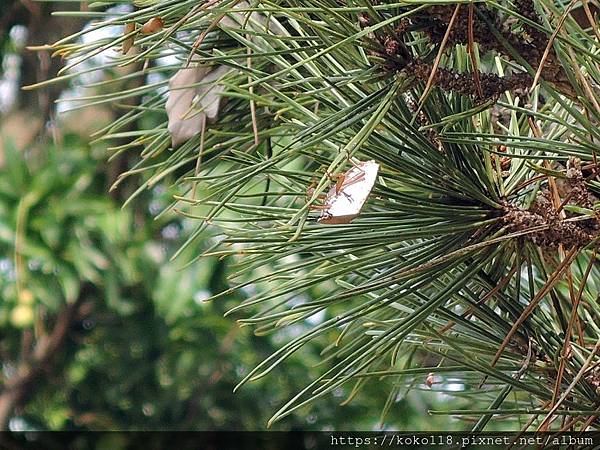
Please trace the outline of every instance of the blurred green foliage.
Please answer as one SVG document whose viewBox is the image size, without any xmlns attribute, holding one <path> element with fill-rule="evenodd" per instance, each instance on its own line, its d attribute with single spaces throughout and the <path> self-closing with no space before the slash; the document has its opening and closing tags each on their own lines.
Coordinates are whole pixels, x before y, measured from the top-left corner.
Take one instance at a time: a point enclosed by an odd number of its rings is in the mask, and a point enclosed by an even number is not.
<svg viewBox="0 0 600 450">
<path fill-rule="evenodd" d="M 10 428 L 66 430 L 77 429 L 166 429 L 243 430 L 264 429 L 273 410 L 301 388 L 320 359 L 317 342 L 298 353 L 271 376 L 248 385 L 234 394 L 233 387 L 252 367 L 272 353 L 286 335 L 255 337 L 249 328 L 238 328 L 232 318 L 223 317 L 223 312 L 243 299 L 230 297 L 207 303 L 201 300 L 224 288 L 226 268 L 222 261 L 205 258 L 184 267 L 185 256 L 172 263 L 169 258 L 185 238 L 188 226 L 179 216 L 164 213 L 156 221 L 153 215 L 167 204 L 169 193 L 158 188 L 127 208 L 121 208 L 121 199 L 109 197 L 104 149 L 85 145 L 77 136 L 66 136 L 61 145 L 51 145 L 36 154 L 23 154 L 6 145 L 5 164 L 0 170 L 0 345 L 6 394 L 19 364 L 28 361 L 37 344 L 57 326 L 58 318 L 69 304 L 79 304 L 65 341 L 28 386 L 24 397 L 10 418 Z M 389 389 L 388 383 L 372 383 L 357 399 L 339 410 L 339 405 L 350 393 L 342 388 L 309 409 L 302 409 L 274 429 L 372 429 L 377 426 L 380 406 Z M 401 400 L 386 419 L 387 427 L 403 429 L 443 429 L 449 427 L 446 417 L 422 419 L 430 405 L 415 393 Z M 437 409 L 444 400 L 437 396 Z"/>
</svg>

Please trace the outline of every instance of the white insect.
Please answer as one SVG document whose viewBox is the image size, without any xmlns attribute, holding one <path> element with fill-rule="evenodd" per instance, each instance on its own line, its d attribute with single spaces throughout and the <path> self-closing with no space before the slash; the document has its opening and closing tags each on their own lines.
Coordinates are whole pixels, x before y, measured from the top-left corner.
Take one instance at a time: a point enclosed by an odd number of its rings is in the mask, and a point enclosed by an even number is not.
<svg viewBox="0 0 600 450">
<path fill-rule="evenodd" d="M 321 215 L 317 221 L 326 224 L 345 224 L 350 222 L 359 215 L 362 208 L 369 196 L 372 190 L 376 180 L 379 168 L 379 164 L 372 160 L 362 162 L 353 160 L 353 167 L 344 174 L 340 175 L 337 184 L 330 189 L 325 198 Z"/>
</svg>

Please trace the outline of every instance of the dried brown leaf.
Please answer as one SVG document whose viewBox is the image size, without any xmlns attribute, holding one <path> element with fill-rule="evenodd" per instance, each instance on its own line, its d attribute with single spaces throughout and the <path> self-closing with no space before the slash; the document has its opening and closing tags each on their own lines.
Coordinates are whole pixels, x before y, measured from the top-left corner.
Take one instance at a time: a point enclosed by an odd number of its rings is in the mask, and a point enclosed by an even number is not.
<svg viewBox="0 0 600 450">
<path fill-rule="evenodd" d="M 218 81 L 232 69 L 226 66 L 196 66 L 179 70 L 171 79 L 169 83 L 169 97 L 166 104 L 166 109 L 168 117 L 168 129 L 171 134 L 173 147 L 177 147 L 201 132 L 203 116 L 209 122 L 214 122 L 218 116 L 222 101 L 221 94 L 225 87 Z"/>
<path fill-rule="evenodd" d="M 136 30 L 136 26 L 135 22 L 129 22 L 124 26 L 124 30 L 123 35 L 126 36 L 130 34 L 132 34 L 131 36 L 126 39 L 123 43 L 122 50 L 123 55 L 126 55 L 133 46 L 134 44 L 134 36 L 132 33 Z"/>
<path fill-rule="evenodd" d="M 142 34 L 153 34 L 157 32 L 162 30 L 165 24 L 164 20 L 160 17 L 154 17 L 149 20 L 141 27 L 140 32 Z"/>
</svg>

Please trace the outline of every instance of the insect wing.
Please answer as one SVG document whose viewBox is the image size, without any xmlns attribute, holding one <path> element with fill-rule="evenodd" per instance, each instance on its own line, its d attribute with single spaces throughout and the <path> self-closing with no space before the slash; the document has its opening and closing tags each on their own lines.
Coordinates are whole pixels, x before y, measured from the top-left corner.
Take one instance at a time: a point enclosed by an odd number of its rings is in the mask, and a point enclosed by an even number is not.
<svg viewBox="0 0 600 450">
<path fill-rule="evenodd" d="M 330 191 L 325 205 L 326 207 L 321 216 L 318 222 L 329 224 L 341 224 L 348 223 L 358 216 L 364 204 L 368 198 L 375 183 L 379 167 L 380 166 L 373 160 L 358 164 L 347 172 L 341 188 L 338 193 L 335 187 Z"/>
</svg>

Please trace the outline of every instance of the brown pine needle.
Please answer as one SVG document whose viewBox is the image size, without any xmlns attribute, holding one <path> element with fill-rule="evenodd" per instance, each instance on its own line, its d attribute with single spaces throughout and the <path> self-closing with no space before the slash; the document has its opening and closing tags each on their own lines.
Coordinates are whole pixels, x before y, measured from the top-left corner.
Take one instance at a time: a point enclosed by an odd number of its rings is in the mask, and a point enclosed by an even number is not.
<svg viewBox="0 0 600 450">
<path fill-rule="evenodd" d="M 552 34 L 548 42 L 542 57 L 539 64 L 530 89 L 530 93 L 534 89 L 538 82 L 542 72 L 547 59 L 549 56 L 553 46 L 554 41 L 569 14 L 570 11 L 575 4 L 579 0 L 571 0 L 571 1 L 563 13 L 560 19 L 556 28 Z"/>
<path fill-rule="evenodd" d="M 416 114 L 420 112 L 424 102 L 429 94 L 434 82 L 435 77 L 448 40 L 456 19 L 460 10 L 461 3 L 456 5 L 456 6 L 447 28 L 434 62 L 424 91 L 419 100 L 419 107 Z"/>
<path fill-rule="evenodd" d="M 547 282 L 531 301 L 504 339 L 500 347 L 492 360 L 491 365 L 495 365 L 506 347 L 519 328 L 536 308 L 540 302 L 559 280 L 562 274 L 570 265 L 579 253 L 579 248 L 573 248 L 555 271 L 549 278 Z"/>
<path fill-rule="evenodd" d="M 474 37 L 473 22 L 474 4 L 472 1 L 469 5 L 468 16 L 468 40 L 467 51 L 469 55 L 472 67 L 472 70 L 474 75 L 474 79 L 477 91 L 480 98 L 483 98 L 483 92 L 479 75 L 479 70 L 476 59 L 474 53 Z"/>
<path fill-rule="evenodd" d="M 185 66 L 189 66 L 197 49 L 198 49 L 203 42 L 209 32 L 216 28 L 221 21 L 227 14 L 226 12 L 219 15 L 199 36 L 193 44 L 191 49 L 187 60 Z M 207 9 L 219 1 L 220 0 L 210 0 L 201 6 L 200 10 Z M 235 6 L 241 0 L 237 0 L 234 5 Z"/>
<path fill-rule="evenodd" d="M 572 66 L 575 72 L 576 76 L 584 90 L 587 97 L 590 101 L 598 114 L 600 114 L 600 105 L 596 99 L 594 92 L 587 79 L 580 69 L 577 63 L 576 58 L 572 49 L 568 48 L 568 52 L 573 62 Z"/>
<path fill-rule="evenodd" d="M 560 391 L 566 363 L 571 346 L 571 336 L 574 325 L 578 320 L 577 310 L 588 278 L 595 261 L 596 252 L 594 251 L 591 257 L 579 287 L 578 293 L 574 296 L 572 309 L 570 318 L 565 335 L 565 339 L 560 361 L 559 368 L 555 385 L 552 401 L 553 406 L 557 398 Z M 569 280 L 569 289 L 572 293 L 572 275 L 570 269 L 567 273 Z M 579 334 L 581 340 L 583 337 L 580 330 Z M 579 343 L 584 347 L 584 342 L 582 341 Z"/>
<path fill-rule="evenodd" d="M 600 31 L 598 25 L 595 20 L 594 16 L 589 6 L 589 0 L 582 0 L 582 5 L 585 13 L 590 24 L 599 42 L 600 42 Z"/>
<path fill-rule="evenodd" d="M 481 305 L 490 298 L 496 295 L 499 291 L 503 289 L 510 280 L 515 273 L 517 269 L 516 264 L 505 277 L 501 279 L 496 286 L 489 291 L 475 304 L 470 306 L 462 315 L 463 318 L 468 318 L 474 312 L 476 307 Z M 438 334 L 443 334 L 451 329 L 456 325 L 456 321 L 448 321 L 448 323 L 438 331 Z"/>
<path fill-rule="evenodd" d="M 545 428 L 553 416 L 553 415 L 568 396 L 571 392 L 577 385 L 587 369 L 590 365 L 593 359 L 600 349 L 600 337 L 596 343 L 590 354 L 573 380 L 566 390 L 563 393 L 560 398 L 548 413 L 541 425 L 540 424 L 539 430 Z"/>
</svg>

